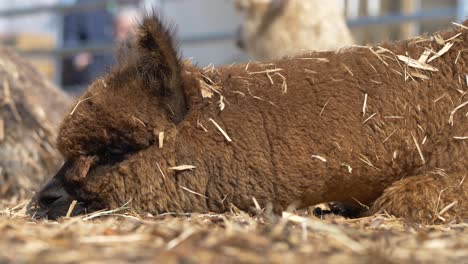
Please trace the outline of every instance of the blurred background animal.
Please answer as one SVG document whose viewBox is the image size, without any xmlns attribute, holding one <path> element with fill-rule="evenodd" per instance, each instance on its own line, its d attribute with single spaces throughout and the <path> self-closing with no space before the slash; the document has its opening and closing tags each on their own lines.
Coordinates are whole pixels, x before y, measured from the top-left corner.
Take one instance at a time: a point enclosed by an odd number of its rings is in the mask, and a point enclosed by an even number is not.
<svg viewBox="0 0 468 264">
<path fill-rule="evenodd" d="M 254 57 L 262 60 L 282 57 L 286 55 L 294 55 L 302 52 L 305 50 L 324 50 L 333 49 L 353 44 L 353 39 L 347 25 L 344 17 L 336 1 L 302 0 L 235 0 L 236 8 L 244 15 L 244 20 L 239 30 L 238 41 L 238 46 Z"/>
<path fill-rule="evenodd" d="M 0 47 L 0 199 L 9 197 L 22 198 L 30 197 L 34 188 L 43 183 L 46 178 L 58 168 L 62 161 L 59 153 L 55 146 L 55 141 L 60 121 L 69 109 L 72 101 L 63 90 L 58 89 L 32 66 L 10 48 Z"/>
</svg>

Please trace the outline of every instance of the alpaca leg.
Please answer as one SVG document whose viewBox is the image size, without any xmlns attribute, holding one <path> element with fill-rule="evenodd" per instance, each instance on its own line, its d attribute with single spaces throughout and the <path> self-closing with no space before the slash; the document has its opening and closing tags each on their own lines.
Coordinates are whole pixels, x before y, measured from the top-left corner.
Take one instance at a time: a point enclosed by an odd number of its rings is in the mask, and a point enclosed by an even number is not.
<svg viewBox="0 0 468 264">
<path fill-rule="evenodd" d="M 371 213 L 376 213 L 385 211 L 390 214 L 399 217 L 405 218 L 412 221 L 428 224 L 446 222 L 459 219 L 468 219 L 468 173 L 448 174 L 437 172 L 405 178 L 395 183 L 386 189 L 382 195 L 374 203 L 371 209 Z"/>
</svg>

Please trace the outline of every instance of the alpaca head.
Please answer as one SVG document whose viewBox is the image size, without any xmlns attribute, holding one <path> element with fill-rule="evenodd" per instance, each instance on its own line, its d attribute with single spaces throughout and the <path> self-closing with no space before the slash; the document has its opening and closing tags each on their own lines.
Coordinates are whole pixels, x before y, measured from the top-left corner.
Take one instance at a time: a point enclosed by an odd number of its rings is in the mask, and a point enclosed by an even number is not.
<svg viewBox="0 0 468 264">
<path fill-rule="evenodd" d="M 277 18 L 283 14 L 285 8 L 288 3 L 288 0 L 236 0 L 235 3 L 237 10 L 244 16 L 244 20 L 238 31 L 237 43 L 240 48 L 248 52 L 254 49 L 255 42 L 258 37 L 268 31 L 268 30 Z"/>
<path fill-rule="evenodd" d="M 57 173 L 36 196 L 33 202 L 38 205 L 40 211 L 50 218 L 54 218 L 65 215 L 71 202 L 77 200 L 74 214 L 122 205 L 131 197 L 139 197 L 133 193 L 154 192 L 153 187 L 158 185 L 163 180 L 150 173 L 156 167 L 152 161 L 141 157 L 161 158 L 163 154 L 158 147 L 158 133 L 165 132 L 168 139 L 175 134 L 175 125 L 183 119 L 188 109 L 181 74 L 181 64 L 173 43 L 170 31 L 165 28 L 157 16 L 147 16 L 138 28 L 136 40 L 128 46 L 125 54 L 121 54 L 120 62 L 110 73 L 93 83 L 79 101 L 69 115 L 63 120 L 58 137 L 58 147 L 66 161 L 62 168 Z M 153 175 L 152 179 L 145 179 L 149 175 Z"/>
</svg>

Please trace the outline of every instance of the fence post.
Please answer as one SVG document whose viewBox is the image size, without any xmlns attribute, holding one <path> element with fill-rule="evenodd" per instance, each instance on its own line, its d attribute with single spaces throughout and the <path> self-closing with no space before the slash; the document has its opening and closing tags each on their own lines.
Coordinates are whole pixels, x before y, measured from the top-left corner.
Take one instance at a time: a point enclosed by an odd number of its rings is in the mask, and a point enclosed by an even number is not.
<svg viewBox="0 0 468 264">
<path fill-rule="evenodd" d="M 57 22 L 56 27 L 56 46 L 59 47 L 63 47 L 63 33 L 64 15 L 60 13 L 57 13 L 55 18 Z M 61 56 L 56 56 L 54 57 L 55 69 L 55 74 L 54 78 L 55 82 L 58 86 L 62 86 L 62 70 L 63 64 L 62 66 L 63 61 L 63 57 Z"/>
<path fill-rule="evenodd" d="M 419 23 L 415 22 L 406 22 L 408 23 L 404 23 L 401 25 L 400 34 L 400 39 L 407 39 L 419 33 Z M 420 1 L 416 0 L 402 0 L 401 3 L 401 11 L 404 15 L 408 15 L 412 14 L 416 12 L 416 10 L 420 9 Z"/>
</svg>

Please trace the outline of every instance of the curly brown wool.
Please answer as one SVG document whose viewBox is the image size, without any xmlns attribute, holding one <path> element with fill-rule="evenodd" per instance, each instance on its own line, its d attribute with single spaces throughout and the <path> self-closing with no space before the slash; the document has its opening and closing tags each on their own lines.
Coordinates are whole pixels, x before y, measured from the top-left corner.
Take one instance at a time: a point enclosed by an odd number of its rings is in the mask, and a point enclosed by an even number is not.
<svg viewBox="0 0 468 264">
<path fill-rule="evenodd" d="M 438 33 L 445 40 L 457 36 L 448 42 L 454 44 L 446 53 L 430 62 L 431 70 L 415 68 L 398 59 L 397 55 L 418 59 L 425 50 L 439 51 L 443 46 L 429 36 L 372 47 L 353 47 L 327 52 L 307 52 L 299 56 L 265 63 L 199 68 L 183 62 L 179 59 L 169 30 L 154 16 L 148 16 L 140 27 L 137 41 L 131 45 L 124 58 L 114 70 L 93 84 L 83 96 L 74 113 L 65 117 L 60 129 L 59 148 L 68 161 L 60 172 L 36 197 L 50 218 L 65 215 L 70 200 L 79 199 L 78 212 L 121 206 L 130 200 L 132 208 L 155 214 L 168 211 L 199 212 L 225 212 L 232 205 L 244 210 L 251 209 L 253 196 L 262 207 L 271 202 L 278 212 L 293 204 L 302 207 L 328 201 L 366 204 L 375 212 L 382 211 L 417 222 L 440 222 L 467 218 L 468 162 L 467 156 L 468 110 L 466 91 L 468 29 L 460 26 Z M 160 149 L 160 132 L 164 132 L 164 143 Z"/>
</svg>

